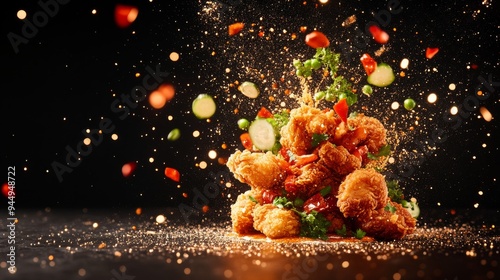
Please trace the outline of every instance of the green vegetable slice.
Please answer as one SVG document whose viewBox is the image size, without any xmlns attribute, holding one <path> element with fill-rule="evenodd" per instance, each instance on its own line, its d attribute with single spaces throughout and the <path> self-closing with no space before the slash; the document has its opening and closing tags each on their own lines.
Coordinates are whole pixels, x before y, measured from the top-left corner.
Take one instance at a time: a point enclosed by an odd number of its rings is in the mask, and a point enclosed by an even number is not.
<svg viewBox="0 0 500 280">
<path fill-rule="evenodd" d="M 254 83 L 246 81 L 247 82 L 243 82 L 240 86 L 240 91 L 246 96 L 250 98 L 256 98 L 260 95 L 260 91 L 256 85 Z"/>
<path fill-rule="evenodd" d="M 416 200 L 413 199 L 409 201 L 403 200 L 401 204 L 402 204 L 403 208 L 405 208 L 410 213 L 413 218 L 418 218 L 420 214 L 420 209 L 416 201 Z"/>
<path fill-rule="evenodd" d="M 253 144 L 257 149 L 267 151 L 272 149 L 275 143 L 276 139 L 276 134 L 274 129 L 271 123 L 270 123 L 265 119 L 257 119 L 251 123 L 248 129 L 249 134 Z"/>
<path fill-rule="evenodd" d="M 197 98 L 193 100 L 192 105 L 192 110 L 195 116 L 200 119 L 205 119 L 209 118 L 214 115 L 216 110 L 216 106 L 215 102 L 211 96 L 207 94 L 200 94 Z"/>
<path fill-rule="evenodd" d="M 379 63 L 374 72 L 368 76 L 367 81 L 372 85 L 380 87 L 384 87 L 389 85 L 395 80 L 395 76 L 393 71 L 391 67 L 387 64 L 383 63 Z"/>
</svg>

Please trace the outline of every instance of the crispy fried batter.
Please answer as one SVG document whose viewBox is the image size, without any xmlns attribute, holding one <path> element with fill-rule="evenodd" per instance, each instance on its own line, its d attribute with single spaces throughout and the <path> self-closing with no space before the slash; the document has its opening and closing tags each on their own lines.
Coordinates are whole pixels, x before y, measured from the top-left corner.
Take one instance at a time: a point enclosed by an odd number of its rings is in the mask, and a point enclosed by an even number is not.
<svg viewBox="0 0 500 280">
<path fill-rule="evenodd" d="M 303 105 L 301 107 L 291 110 L 289 122 L 281 130 L 281 137 L 280 141 L 283 146 L 288 148 L 292 153 L 299 155 L 307 154 L 313 147 L 311 146 L 312 142 L 312 134 L 326 134 L 333 135 L 337 126 L 342 121 L 336 117 L 334 111 L 329 111 L 325 112 L 313 107 Z"/>
<path fill-rule="evenodd" d="M 384 176 L 372 169 L 359 169 L 346 176 L 345 180 L 341 184 L 339 188 L 337 205 L 345 217 L 352 217 L 356 218 L 369 216 L 373 210 L 379 209 L 385 207 L 388 201 L 388 191 Z"/>
<path fill-rule="evenodd" d="M 361 160 L 357 157 L 349 153 L 344 147 L 340 146 L 336 146 L 329 142 L 325 142 L 319 147 L 318 154 L 321 159 L 328 168 L 334 171 L 338 174 L 342 176 L 346 175 L 361 167 Z"/>
<path fill-rule="evenodd" d="M 319 162 L 315 162 L 302 166 L 299 168 L 291 168 L 297 176 L 295 179 L 295 189 L 294 194 L 300 197 L 309 197 L 313 195 L 326 186 L 330 185 L 339 186 L 335 176 L 333 176 L 332 171 L 328 169 L 325 165 Z"/>
<path fill-rule="evenodd" d="M 369 215 L 358 219 L 358 227 L 368 233 L 372 236 L 378 239 L 390 240 L 403 238 L 406 235 L 414 232 L 416 225 L 416 221 L 407 210 L 403 208 L 400 204 L 390 201 L 389 204 L 396 209 L 394 213 L 388 210 L 381 208 Z"/>
<path fill-rule="evenodd" d="M 380 147 L 386 145 L 386 137 L 387 131 L 379 120 L 375 118 L 366 116 L 363 114 L 358 114 L 356 117 L 348 119 L 348 123 L 350 127 L 355 128 L 361 127 L 365 129 L 367 133 L 364 143 L 368 148 L 370 152 L 375 153 L 379 151 Z"/>
<path fill-rule="evenodd" d="M 281 160 L 270 152 L 265 153 L 255 152 L 251 152 L 247 150 L 242 151 L 237 151 L 231 155 L 228 159 L 227 165 L 229 169 L 240 182 L 245 183 L 253 187 L 264 189 L 268 189 L 283 182 L 285 178 L 286 172 L 283 168 L 283 164 L 280 162 Z"/>
<path fill-rule="evenodd" d="M 300 220 L 297 214 L 290 210 L 285 209 L 281 209 L 272 204 L 257 205 L 253 212 L 253 218 L 254 220 L 253 227 L 270 238 L 280 238 L 298 236 L 300 232 Z"/>
<path fill-rule="evenodd" d="M 249 190 L 244 193 L 240 194 L 237 198 L 236 202 L 231 206 L 231 213 L 232 227 L 235 232 L 242 234 L 255 232 L 253 225 L 253 210 L 257 204 L 250 199 L 250 197 L 253 194 L 251 190 Z"/>
</svg>

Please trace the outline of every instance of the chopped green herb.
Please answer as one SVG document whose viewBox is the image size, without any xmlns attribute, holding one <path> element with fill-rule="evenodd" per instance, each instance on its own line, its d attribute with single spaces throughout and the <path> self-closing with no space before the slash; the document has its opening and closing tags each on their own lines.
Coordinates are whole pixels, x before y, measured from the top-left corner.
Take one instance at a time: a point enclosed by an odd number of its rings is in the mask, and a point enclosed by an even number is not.
<svg viewBox="0 0 500 280">
<path fill-rule="evenodd" d="M 384 210 L 389 212 L 394 213 L 396 212 L 396 208 L 392 205 L 389 202 L 384 208 Z"/>
<path fill-rule="evenodd" d="M 299 212 L 295 210 L 301 218 L 301 223 L 300 236 L 314 238 L 319 238 L 325 240 L 329 237 L 326 234 L 329 227 L 331 223 L 320 213 L 313 210 L 308 214 L 304 212 Z"/>
<path fill-rule="evenodd" d="M 312 143 L 311 145 L 313 148 L 318 146 L 321 142 L 328 140 L 329 136 L 328 134 L 322 134 L 314 133 L 312 136 Z"/>
<path fill-rule="evenodd" d="M 300 198 L 296 198 L 293 203 L 294 207 L 299 207 L 297 208 L 303 207 L 304 201 L 304 200 Z"/>
<path fill-rule="evenodd" d="M 391 149 L 391 145 L 387 144 L 387 145 L 382 146 L 376 154 L 368 153 L 367 157 L 370 159 L 375 160 L 379 158 L 379 157 L 386 156 L 390 155 Z"/>
<path fill-rule="evenodd" d="M 403 193 L 398 183 L 398 181 L 394 180 L 386 182 L 388 190 L 388 195 L 391 200 L 392 201 L 401 204 L 404 197 Z"/>
<path fill-rule="evenodd" d="M 359 229 L 358 228 L 354 234 L 354 237 L 358 239 L 362 239 L 366 234 L 366 232 L 362 231 L 364 230 Z"/>
<path fill-rule="evenodd" d="M 331 192 L 331 186 L 328 186 L 320 190 L 320 192 L 321 196 L 325 197 L 327 195 Z"/>
<path fill-rule="evenodd" d="M 273 206 L 274 205 L 281 209 L 290 209 L 299 215 L 301 219 L 301 223 L 300 236 L 314 238 L 319 238 L 324 240 L 328 239 L 326 233 L 331 223 L 320 213 L 314 210 L 309 213 L 302 211 L 297 210 L 295 203 L 297 199 L 293 202 L 289 201 L 286 197 L 276 197 L 273 202 Z"/>
<path fill-rule="evenodd" d="M 250 195 L 248 196 L 251 201 L 258 204 L 258 201 L 252 196 Z"/>
<path fill-rule="evenodd" d="M 343 224 L 341 229 L 336 229 L 336 234 L 340 236 L 345 237 L 347 234 L 347 229 L 345 225 L 346 224 Z"/>
</svg>

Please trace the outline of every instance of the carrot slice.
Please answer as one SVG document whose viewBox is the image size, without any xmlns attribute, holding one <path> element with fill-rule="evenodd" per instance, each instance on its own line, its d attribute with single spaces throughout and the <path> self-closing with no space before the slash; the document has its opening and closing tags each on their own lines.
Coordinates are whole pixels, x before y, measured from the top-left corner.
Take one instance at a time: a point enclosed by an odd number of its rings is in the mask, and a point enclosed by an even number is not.
<svg viewBox="0 0 500 280">
<path fill-rule="evenodd" d="M 239 33 L 244 27 L 244 23 L 239 22 L 229 25 L 228 32 L 228 34 L 231 36 L 233 36 Z"/>
</svg>

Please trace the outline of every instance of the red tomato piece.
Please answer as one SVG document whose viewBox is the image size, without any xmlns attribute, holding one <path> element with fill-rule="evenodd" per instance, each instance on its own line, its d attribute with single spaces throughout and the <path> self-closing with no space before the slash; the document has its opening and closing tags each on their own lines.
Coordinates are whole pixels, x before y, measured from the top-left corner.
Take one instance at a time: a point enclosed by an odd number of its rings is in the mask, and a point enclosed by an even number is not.
<svg viewBox="0 0 500 280">
<path fill-rule="evenodd" d="M 252 140 L 251 139 L 249 133 L 244 133 L 240 135 L 240 140 L 245 149 L 250 150 L 252 150 L 253 146 Z"/>
<path fill-rule="evenodd" d="M 261 108 L 257 114 L 257 117 L 264 118 L 272 118 L 273 116 L 273 114 L 267 109 L 265 107 L 261 107 Z"/>
<path fill-rule="evenodd" d="M 231 36 L 233 36 L 239 33 L 244 27 L 244 23 L 238 22 L 236 23 L 232 23 L 234 24 L 229 25 L 228 30 L 228 34 Z"/>
<path fill-rule="evenodd" d="M 373 37 L 375 41 L 381 44 L 383 44 L 387 43 L 389 39 L 389 35 L 384 31 L 377 25 L 371 25 L 369 28 L 369 30 Z"/>
<path fill-rule="evenodd" d="M 348 106 L 346 98 L 344 98 L 340 100 L 332 107 L 337 114 L 341 118 L 343 122 L 347 124 L 348 110 Z"/>
<path fill-rule="evenodd" d="M 273 203 L 274 199 L 274 198 L 278 196 L 278 193 L 276 191 L 268 190 L 264 190 L 262 194 L 262 203 L 264 204 L 268 204 Z"/>
<path fill-rule="evenodd" d="M 366 145 L 362 145 L 364 146 L 357 147 L 352 154 L 360 159 L 362 162 L 366 159 L 368 151 L 368 147 Z"/>
<path fill-rule="evenodd" d="M 305 39 L 305 43 L 309 46 L 313 48 L 324 48 L 329 47 L 330 43 L 327 37 L 321 32 L 318 31 L 314 31 L 306 35 Z"/>
<path fill-rule="evenodd" d="M 326 203 L 324 198 L 319 192 L 308 199 L 304 202 L 304 210 L 307 214 L 314 210 L 318 212 L 321 212 L 327 209 L 328 207 L 327 203 Z"/>
<path fill-rule="evenodd" d="M 115 22 L 119 28 L 125 28 L 127 27 L 134 22 L 137 17 L 138 13 L 138 11 L 137 7 L 128 5 L 119 4 L 115 6 Z"/>
<path fill-rule="evenodd" d="M 165 170 L 165 176 L 176 182 L 179 182 L 180 180 L 180 175 L 179 171 L 174 168 L 168 167 L 166 167 Z"/>
<path fill-rule="evenodd" d="M 362 55 L 362 56 L 360 59 L 364 69 L 366 72 L 368 76 L 374 72 L 377 66 L 377 62 L 368 54 L 366 53 Z"/>
<path fill-rule="evenodd" d="M 286 178 L 284 183 L 285 189 L 287 192 L 292 194 L 296 194 L 298 190 L 297 188 L 296 181 L 296 177 L 293 175 L 288 175 Z"/>
<path fill-rule="evenodd" d="M 1 190 L 2 194 L 6 197 L 8 197 L 8 194 L 10 190 L 9 191 L 9 187 L 8 183 L 4 183 L 2 186 Z M 15 195 L 15 192 L 14 193 Z"/>
<path fill-rule="evenodd" d="M 122 175 L 125 177 L 129 177 L 133 172 L 136 168 L 137 164 L 134 162 L 130 162 L 125 164 L 122 166 Z"/>
<path fill-rule="evenodd" d="M 432 58 L 438 53 L 439 49 L 440 48 L 433 48 L 427 47 L 426 49 L 426 53 L 425 55 L 427 59 L 431 59 Z"/>
</svg>

